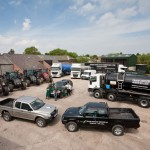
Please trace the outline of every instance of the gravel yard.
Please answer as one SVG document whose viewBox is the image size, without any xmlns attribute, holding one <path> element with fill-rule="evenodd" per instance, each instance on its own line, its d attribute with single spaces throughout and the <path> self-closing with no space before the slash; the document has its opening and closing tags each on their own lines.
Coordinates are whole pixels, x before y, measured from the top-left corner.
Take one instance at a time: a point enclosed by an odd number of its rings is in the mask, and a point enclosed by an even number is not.
<svg viewBox="0 0 150 150">
<path fill-rule="evenodd" d="M 32 86 L 28 88 L 24 91 L 21 90 L 10 93 L 9 97 L 17 98 L 23 95 L 35 96 L 41 98 L 44 102 L 56 105 L 59 111 L 59 115 L 50 123 L 44 128 L 39 128 L 35 123 L 28 121 L 19 119 L 15 119 L 10 122 L 7 122 L 0 118 L 0 150 L 101 150 L 117 150 L 115 149 L 122 150 L 150 150 L 150 108 L 147 109 L 139 107 L 138 105 L 130 102 L 110 102 L 106 100 L 102 99 L 95 99 L 94 97 L 90 96 L 87 90 L 88 86 L 88 81 L 79 79 L 72 79 L 74 87 L 73 94 L 70 96 L 65 98 L 59 99 L 56 101 L 52 98 L 48 100 L 45 98 L 46 88 L 48 84 L 46 83 L 39 86 Z M 125 132 L 124 136 L 117 137 L 113 135 L 110 131 L 101 129 L 81 128 L 76 132 L 72 133 L 67 131 L 67 130 L 61 122 L 61 116 L 68 107 L 77 106 L 81 106 L 90 101 L 94 102 L 98 102 L 102 101 L 108 103 L 109 107 L 133 108 L 140 117 L 141 121 L 140 123 L 141 127 L 137 129 L 129 129 Z M 54 78 L 54 82 L 63 79 L 61 78 Z M 70 75 L 66 77 L 62 77 L 65 78 L 70 79 Z M 0 101 L 1 100 L 7 97 L 0 97 Z"/>
</svg>

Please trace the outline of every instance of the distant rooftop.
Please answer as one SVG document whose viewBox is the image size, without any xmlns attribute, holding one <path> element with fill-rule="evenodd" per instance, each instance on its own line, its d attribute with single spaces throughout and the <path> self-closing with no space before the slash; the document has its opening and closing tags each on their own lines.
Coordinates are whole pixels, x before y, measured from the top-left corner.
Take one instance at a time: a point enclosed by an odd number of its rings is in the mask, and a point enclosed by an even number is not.
<svg viewBox="0 0 150 150">
<path fill-rule="evenodd" d="M 108 58 L 114 57 L 117 58 L 125 58 L 126 56 L 126 58 L 131 56 L 135 54 L 123 54 L 118 53 L 114 54 L 102 55 L 102 58 L 105 58 L 103 57 Z"/>
</svg>

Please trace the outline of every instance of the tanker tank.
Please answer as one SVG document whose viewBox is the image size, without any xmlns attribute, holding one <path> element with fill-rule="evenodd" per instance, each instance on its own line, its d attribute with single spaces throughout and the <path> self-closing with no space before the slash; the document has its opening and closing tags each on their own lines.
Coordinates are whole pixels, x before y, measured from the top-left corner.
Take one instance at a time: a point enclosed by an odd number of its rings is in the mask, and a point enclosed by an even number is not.
<svg viewBox="0 0 150 150">
<path fill-rule="evenodd" d="M 150 76 L 142 75 L 133 74 L 123 73 L 110 73 L 112 74 L 107 74 L 105 80 L 107 82 L 105 83 L 110 85 L 110 87 L 117 88 L 120 86 L 121 87 L 123 88 L 121 89 L 130 90 L 134 90 L 143 92 L 147 92 L 150 91 Z"/>
<path fill-rule="evenodd" d="M 64 75 L 69 75 L 71 71 L 71 64 L 62 64 L 62 71 Z"/>
</svg>

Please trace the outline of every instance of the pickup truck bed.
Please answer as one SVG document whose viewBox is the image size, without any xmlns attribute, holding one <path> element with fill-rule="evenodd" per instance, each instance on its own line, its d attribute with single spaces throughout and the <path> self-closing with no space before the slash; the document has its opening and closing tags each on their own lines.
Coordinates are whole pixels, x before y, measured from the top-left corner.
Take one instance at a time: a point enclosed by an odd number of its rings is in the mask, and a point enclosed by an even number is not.
<svg viewBox="0 0 150 150">
<path fill-rule="evenodd" d="M 1 101 L 0 102 L 0 106 L 2 106 L 13 107 L 13 101 L 16 100 L 12 98 L 9 98 L 5 99 Z"/>
<path fill-rule="evenodd" d="M 125 108 L 121 109 L 115 108 L 110 108 L 109 111 L 109 118 L 114 119 L 137 119 L 138 117 L 132 109 L 127 109 L 129 108 L 123 109 Z"/>
</svg>

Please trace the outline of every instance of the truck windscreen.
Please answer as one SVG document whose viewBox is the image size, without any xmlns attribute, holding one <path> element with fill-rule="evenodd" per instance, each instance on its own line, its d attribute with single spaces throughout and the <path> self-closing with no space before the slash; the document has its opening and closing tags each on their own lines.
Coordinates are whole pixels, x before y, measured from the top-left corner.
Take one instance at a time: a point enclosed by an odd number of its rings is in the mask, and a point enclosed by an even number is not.
<svg viewBox="0 0 150 150">
<path fill-rule="evenodd" d="M 82 69 L 78 68 L 71 68 L 71 71 L 80 71 Z"/>
<path fill-rule="evenodd" d="M 51 67 L 52 71 L 59 71 L 60 69 L 60 67 L 52 67 L 52 69 Z"/>
</svg>

